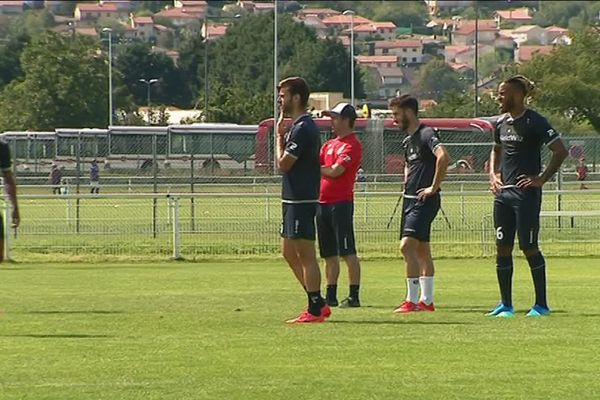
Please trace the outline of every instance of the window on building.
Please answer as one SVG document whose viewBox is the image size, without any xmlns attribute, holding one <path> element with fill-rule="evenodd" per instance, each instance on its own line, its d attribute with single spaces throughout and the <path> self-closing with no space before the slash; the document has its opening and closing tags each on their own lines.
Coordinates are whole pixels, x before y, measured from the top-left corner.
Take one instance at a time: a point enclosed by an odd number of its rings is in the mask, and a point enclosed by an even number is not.
<svg viewBox="0 0 600 400">
<path fill-rule="evenodd" d="M 408 49 L 404 48 L 403 47 L 402 52 L 407 52 L 407 50 Z"/>
<path fill-rule="evenodd" d="M 413 57 L 412 60 L 413 63 L 417 62 L 417 58 L 415 57 Z"/>
<path fill-rule="evenodd" d="M 414 48 L 413 47 L 412 52 L 417 52 L 417 50 L 418 49 Z"/>
</svg>

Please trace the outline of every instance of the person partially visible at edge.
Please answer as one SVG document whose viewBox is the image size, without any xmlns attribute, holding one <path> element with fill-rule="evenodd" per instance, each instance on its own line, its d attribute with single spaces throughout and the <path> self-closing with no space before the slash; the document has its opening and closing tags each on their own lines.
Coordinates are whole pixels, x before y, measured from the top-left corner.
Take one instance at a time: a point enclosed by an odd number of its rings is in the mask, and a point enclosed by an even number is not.
<svg viewBox="0 0 600 400">
<path fill-rule="evenodd" d="M 310 92 L 306 81 L 298 76 L 282 80 L 279 84 L 278 102 L 280 110 L 276 126 L 276 164 L 282 175 L 282 222 L 281 231 L 283 255 L 298 281 L 304 289 L 308 298 L 308 308 L 297 317 L 286 321 L 290 323 L 322 323 L 331 313 L 330 307 L 326 304 L 320 293 L 321 277 L 315 249 L 316 232 L 315 227 L 315 218 L 319 196 L 319 189 L 321 172 L 319 159 L 320 143 L 320 132 L 312 118 L 306 111 Z M 290 117 L 293 122 L 289 130 L 284 117 Z"/>
<path fill-rule="evenodd" d="M 10 203 L 8 206 L 11 207 L 11 226 L 14 228 L 18 227 L 20 223 L 20 217 L 17 196 L 16 182 L 12 170 L 12 161 L 9 145 L 4 140 L 0 139 L 0 169 L 4 182 L 5 190 Z M 0 262 L 4 261 L 4 239 L 6 234 L 8 234 L 5 229 L 5 225 L 1 212 L 0 215 Z"/>
</svg>

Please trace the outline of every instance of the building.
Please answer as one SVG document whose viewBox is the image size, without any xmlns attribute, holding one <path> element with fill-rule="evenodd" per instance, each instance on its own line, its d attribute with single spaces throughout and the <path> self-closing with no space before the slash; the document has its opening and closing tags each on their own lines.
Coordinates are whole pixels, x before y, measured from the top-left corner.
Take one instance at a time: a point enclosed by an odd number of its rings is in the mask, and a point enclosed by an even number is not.
<svg viewBox="0 0 600 400">
<path fill-rule="evenodd" d="M 397 26 L 392 22 L 373 22 L 368 24 L 354 25 L 354 34 L 355 40 L 360 41 L 365 40 L 369 38 L 379 37 L 384 40 L 390 40 L 396 37 L 395 33 Z M 351 35 L 351 29 L 347 29 L 341 32 L 344 35 Z"/>
<path fill-rule="evenodd" d="M 548 44 L 547 31 L 543 28 L 539 26 L 535 25 L 524 25 L 512 30 L 511 36 L 518 45 L 526 43 L 533 45 L 544 45 Z"/>
<path fill-rule="evenodd" d="M 360 55 L 356 57 L 356 62 L 361 65 L 368 66 L 372 66 L 378 68 L 390 68 L 397 67 L 399 63 L 399 57 L 396 55 L 392 55 L 368 56 Z"/>
<path fill-rule="evenodd" d="M 446 46 L 444 56 L 445 54 L 445 60 L 449 65 L 456 64 L 461 64 L 469 68 L 474 68 L 475 60 L 475 46 L 471 45 L 472 46 Z M 480 58 L 490 54 L 495 54 L 495 48 L 490 45 L 480 44 L 478 47 L 478 57 Z"/>
<path fill-rule="evenodd" d="M 489 44 L 493 44 L 496 39 L 496 36 L 499 31 L 496 20 L 479 20 L 476 28 L 476 24 L 474 20 L 462 20 L 458 21 L 452 34 L 452 44 L 465 46 L 468 45 L 473 45 L 475 42 L 475 35 L 477 30 L 477 38 L 479 43 Z"/>
<path fill-rule="evenodd" d="M 548 42 L 548 43 L 552 43 L 558 38 L 567 35 L 568 37 L 569 30 L 561 27 L 555 26 L 551 26 L 546 28 L 545 27 L 546 33 L 546 38 Z"/>
<path fill-rule="evenodd" d="M 130 28 L 129 34 L 133 35 L 133 39 L 134 38 L 145 41 L 149 41 L 156 38 L 154 22 L 152 17 L 147 17 L 135 16 L 131 13 L 130 16 L 128 28 Z"/>
<path fill-rule="evenodd" d="M 95 22 L 104 17 L 108 18 L 123 19 L 128 18 L 128 12 L 123 10 L 119 10 L 115 4 L 109 3 L 104 4 L 94 3 L 77 3 L 74 13 L 74 18 L 78 21 Z"/>
<path fill-rule="evenodd" d="M 18 15 L 23 13 L 24 9 L 24 0 L 2 0 L 0 3 L 0 15 Z"/>
<path fill-rule="evenodd" d="M 342 92 L 311 92 L 308 102 L 308 108 L 312 110 L 330 110 L 337 104 L 345 100 Z"/>
<path fill-rule="evenodd" d="M 395 55 L 399 57 L 399 61 L 404 64 L 407 63 L 415 64 L 414 63 L 423 63 L 423 42 L 419 40 L 397 40 L 393 41 L 378 41 L 374 43 L 374 49 L 375 55 Z"/>
<path fill-rule="evenodd" d="M 448 0 L 424 0 L 427 6 L 430 15 L 434 16 L 441 12 L 451 12 L 471 6 L 473 2 L 472 0 L 454 0 L 456 1 Z"/>
<path fill-rule="evenodd" d="M 196 15 L 193 15 L 186 12 L 185 9 L 177 8 L 170 8 L 161 11 L 154 16 L 159 17 L 167 19 L 176 27 L 181 27 L 188 26 L 195 23 L 199 23 L 201 18 Z"/>
<path fill-rule="evenodd" d="M 326 25 L 316 16 L 309 15 L 301 19 L 297 17 L 295 19 L 296 22 L 302 23 L 308 27 L 314 30 L 317 36 L 322 39 L 327 37 L 328 29 Z"/>
<path fill-rule="evenodd" d="M 553 50 L 555 46 L 549 45 L 521 45 L 515 49 L 515 63 L 523 63 L 531 60 L 536 54 L 545 55 L 550 54 Z"/>
<path fill-rule="evenodd" d="M 509 10 L 500 10 L 495 13 L 496 19 L 499 25 L 506 24 L 511 24 L 517 26 L 531 24 L 533 18 L 528 8 L 524 7 L 519 9 Z"/>
<path fill-rule="evenodd" d="M 208 8 L 208 2 L 201 0 L 174 0 L 174 8 L 180 9 L 184 11 L 188 14 L 192 15 L 200 19 L 206 15 Z"/>
<path fill-rule="evenodd" d="M 98 3 L 102 5 L 105 5 L 112 4 L 116 6 L 117 10 L 124 12 L 129 12 L 134 9 L 134 4 L 129 0 L 99 0 Z"/>
<path fill-rule="evenodd" d="M 380 84 L 377 94 L 379 98 L 389 98 L 395 96 L 396 92 L 404 82 L 404 73 L 401 67 L 396 67 L 386 68 L 369 67 L 369 73 L 373 73 Z"/>
<path fill-rule="evenodd" d="M 242 9 L 249 13 L 253 13 L 256 14 L 272 12 L 274 11 L 274 2 L 262 2 L 250 1 L 238 0 L 237 5 Z"/>
<path fill-rule="evenodd" d="M 337 15 L 330 17 L 324 18 L 322 21 L 324 25 L 335 30 L 342 31 L 346 29 L 350 29 L 352 22 L 355 27 L 359 25 L 370 24 L 373 22 L 361 16 L 356 15 L 352 16 L 348 15 Z"/>
<path fill-rule="evenodd" d="M 330 17 L 336 16 L 341 14 L 341 12 L 331 9 L 327 8 L 306 8 L 298 11 L 297 16 L 302 19 L 310 17 L 314 17 L 320 20 Z"/>
<path fill-rule="evenodd" d="M 205 22 L 202 27 L 202 36 L 210 40 L 215 40 L 225 35 L 230 24 L 220 23 L 207 23 Z"/>
</svg>

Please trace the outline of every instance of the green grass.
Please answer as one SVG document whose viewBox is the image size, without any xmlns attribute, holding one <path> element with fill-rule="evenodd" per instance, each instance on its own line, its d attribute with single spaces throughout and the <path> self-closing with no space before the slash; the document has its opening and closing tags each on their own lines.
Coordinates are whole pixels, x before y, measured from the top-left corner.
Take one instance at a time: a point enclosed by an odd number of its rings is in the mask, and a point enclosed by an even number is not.
<svg viewBox="0 0 600 400">
<path fill-rule="evenodd" d="M 26 264 L 2 265 L 0 273 L 0 381 L 0 399 L 161 399 L 463 399 L 599 399 L 600 383 L 597 376 L 600 363 L 600 271 L 597 259 L 548 259 L 550 298 L 555 315 L 541 320 L 525 319 L 524 313 L 533 300 L 528 268 L 523 260 L 516 261 L 515 304 L 519 314 L 515 320 L 487 319 L 482 314 L 498 300 L 494 267 L 489 260 L 441 260 L 437 262 L 436 299 L 439 310 L 434 313 L 395 316 L 390 311 L 404 296 L 404 280 L 400 261 L 365 262 L 362 297 L 363 309 L 335 310 L 328 323 L 308 326 L 288 326 L 282 321 L 295 315 L 304 305 L 305 297 L 283 262 L 267 262 L 128 264 Z"/>
</svg>

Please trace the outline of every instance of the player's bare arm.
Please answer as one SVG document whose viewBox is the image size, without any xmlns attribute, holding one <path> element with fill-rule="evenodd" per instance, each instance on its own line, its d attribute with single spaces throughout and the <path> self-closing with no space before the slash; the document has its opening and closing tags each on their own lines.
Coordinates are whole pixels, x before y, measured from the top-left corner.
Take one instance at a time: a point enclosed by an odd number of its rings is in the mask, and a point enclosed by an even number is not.
<svg viewBox="0 0 600 400">
<path fill-rule="evenodd" d="M 568 155 L 568 152 L 562 140 L 556 140 L 548 146 L 553 155 L 547 167 L 541 175 L 537 176 L 520 176 L 516 186 L 520 188 L 537 187 L 542 187 L 558 170 L 565 159 Z"/>
<path fill-rule="evenodd" d="M 276 128 L 277 157 L 277 166 L 280 172 L 284 173 L 289 171 L 295 163 L 297 158 L 289 153 L 285 152 L 285 135 L 288 129 L 285 121 L 284 114 L 281 112 L 279 115 Z"/>
<path fill-rule="evenodd" d="M 19 226 L 20 222 L 20 216 L 18 204 L 17 199 L 17 193 L 16 182 L 13 173 L 10 171 L 4 171 L 2 175 L 4 179 L 6 192 L 12 205 L 12 226 L 15 227 Z"/>
<path fill-rule="evenodd" d="M 324 176 L 331 178 L 337 178 L 343 175 L 346 170 L 346 168 L 342 165 L 336 163 L 331 166 L 327 167 L 325 166 L 321 166 L 321 174 Z"/>
<path fill-rule="evenodd" d="M 443 145 L 438 145 L 435 149 L 434 154 L 436 158 L 436 167 L 435 174 L 433 180 L 432 185 L 426 188 L 422 188 L 417 191 L 417 196 L 419 200 L 423 201 L 428 198 L 436 194 L 439 190 L 441 186 L 443 180 L 446 175 L 447 170 L 449 163 L 449 155 L 446 149 Z"/>
<path fill-rule="evenodd" d="M 500 192 L 503 185 L 501 178 L 500 168 L 501 154 L 502 146 L 495 143 L 490 154 L 490 169 L 489 173 L 490 189 L 495 195 Z"/>
</svg>

